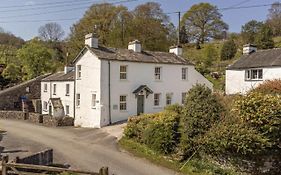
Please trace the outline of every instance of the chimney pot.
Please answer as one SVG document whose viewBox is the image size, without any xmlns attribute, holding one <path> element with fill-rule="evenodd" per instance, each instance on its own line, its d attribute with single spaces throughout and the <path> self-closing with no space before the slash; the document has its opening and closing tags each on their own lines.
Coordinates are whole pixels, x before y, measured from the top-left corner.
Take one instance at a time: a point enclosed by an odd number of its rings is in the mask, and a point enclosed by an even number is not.
<svg viewBox="0 0 281 175">
<path fill-rule="evenodd" d="M 129 42 L 128 49 L 129 50 L 133 50 L 135 52 L 141 52 L 142 50 L 141 46 L 141 42 L 139 40 L 135 40 L 131 42 Z"/>
<path fill-rule="evenodd" d="M 256 45 L 252 44 L 245 44 L 247 45 L 243 45 L 243 55 L 248 55 L 252 53 L 257 51 L 257 49 Z"/>
<path fill-rule="evenodd" d="M 176 46 L 171 46 L 169 50 L 170 53 L 173 53 L 178 56 L 182 56 L 183 51 L 181 46 L 179 45 L 174 45 Z"/>
</svg>

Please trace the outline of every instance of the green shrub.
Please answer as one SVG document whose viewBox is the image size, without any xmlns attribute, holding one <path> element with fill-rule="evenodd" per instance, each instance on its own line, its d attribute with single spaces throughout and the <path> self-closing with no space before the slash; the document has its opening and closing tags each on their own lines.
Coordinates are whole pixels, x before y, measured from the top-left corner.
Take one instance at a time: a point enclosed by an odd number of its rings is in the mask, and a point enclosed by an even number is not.
<svg viewBox="0 0 281 175">
<path fill-rule="evenodd" d="M 264 94 L 281 95 L 281 81 L 280 79 L 276 79 L 274 80 L 268 80 L 263 83 L 259 85 L 254 89 L 250 92 L 255 92 Z"/>
<path fill-rule="evenodd" d="M 262 134 L 268 137 L 272 142 L 276 144 L 276 145 L 280 143 L 281 133 L 281 96 L 271 95 L 268 94 L 266 95 L 259 93 L 249 93 L 249 94 L 236 101 L 232 111 L 238 115 L 242 121 L 246 123 L 250 126 L 255 128 Z"/>
<path fill-rule="evenodd" d="M 183 109 L 183 106 L 178 104 L 172 104 L 174 105 L 169 105 L 165 107 L 166 112 L 167 111 L 171 111 L 176 112 L 176 113 L 181 114 Z"/>
<path fill-rule="evenodd" d="M 181 149 L 181 154 L 185 157 L 191 155 L 198 146 L 197 143 L 197 139 L 210 129 L 214 123 L 218 121 L 223 114 L 224 110 L 222 105 L 218 101 L 217 96 L 213 94 L 211 90 L 205 86 L 197 84 L 189 91 L 187 95 L 186 102 L 183 108 L 182 118 L 181 122 L 182 126 L 182 130 Z"/>
<path fill-rule="evenodd" d="M 157 117 L 154 118 L 152 122 L 150 122 L 144 132 L 144 143 L 146 144 L 152 149 L 158 152 L 166 154 L 173 152 L 177 145 L 179 141 L 179 135 L 178 131 L 179 123 L 179 117 L 178 113 L 171 111 L 166 111 L 158 113 Z"/>
<path fill-rule="evenodd" d="M 266 148 L 270 147 L 272 145 L 267 138 L 263 135 L 253 128 L 243 124 L 240 120 L 233 117 L 228 117 L 230 118 L 224 120 L 211 128 L 200 140 L 200 142 L 203 146 L 203 149 L 209 154 L 219 156 L 233 156 L 238 157 L 253 156 L 265 152 Z"/>
</svg>

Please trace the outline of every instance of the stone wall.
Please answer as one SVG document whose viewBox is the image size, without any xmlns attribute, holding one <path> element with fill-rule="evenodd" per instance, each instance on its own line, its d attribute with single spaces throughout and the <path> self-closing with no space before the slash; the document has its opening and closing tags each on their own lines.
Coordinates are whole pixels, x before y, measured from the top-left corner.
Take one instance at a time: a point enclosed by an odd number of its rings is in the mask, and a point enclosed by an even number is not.
<svg viewBox="0 0 281 175">
<path fill-rule="evenodd" d="M 25 82 L 7 89 L 0 91 L 0 110 L 20 110 L 21 108 L 21 97 L 26 97 L 30 102 L 30 110 L 34 109 L 31 102 L 34 99 L 40 99 L 41 93 L 41 80 L 46 77 L 50 75 L 49 74 L 47 75 L 43 75 L 31 80 Z"/>
<path fill-rule="evenodd" d="M 55 127 L 64 126 L 74 126 L 74 118 L 65 116 L 65 117 L 56 118 L 48 115 L 44 115 L 37 113 L 25 113 L 21 111 L 0 111 L 0 118 L 5 119 L 6 119 L 25 120 L 31 122 L 31 123 L 42 124 L 45 126 Z"/>
<path fill-rule="evenodd" d="M 34 154 L 26 157 L 22 158 L 17 157 L 15 161 L 15 163 L 31 164 L 36 165 L 49 165 L 53 164 L 53 150 L 51 149 L 50 149 L 40 152 Z"/>
</svg>

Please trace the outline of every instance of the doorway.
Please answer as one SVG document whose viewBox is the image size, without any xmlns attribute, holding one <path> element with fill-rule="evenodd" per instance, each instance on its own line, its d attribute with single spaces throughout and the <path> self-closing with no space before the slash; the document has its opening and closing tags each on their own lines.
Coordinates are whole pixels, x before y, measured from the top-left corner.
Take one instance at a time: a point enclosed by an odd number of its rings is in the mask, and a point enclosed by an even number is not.
<svg viewBox="0 0 281 175">
<path fill-rule="evenodd" d="M 137 115 L 139 115 L 143 113 L 144 113 L 144 95 L 138 95 L 137 100 Z"/>
</svg>

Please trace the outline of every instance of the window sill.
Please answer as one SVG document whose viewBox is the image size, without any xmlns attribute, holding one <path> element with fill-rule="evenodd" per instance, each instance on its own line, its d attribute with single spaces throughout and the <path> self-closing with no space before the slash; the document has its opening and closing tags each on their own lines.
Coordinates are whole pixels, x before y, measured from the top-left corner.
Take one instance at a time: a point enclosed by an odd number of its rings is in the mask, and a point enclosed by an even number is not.
<svg viewBox="0 0 281 175">
<path fill-rule="evenodd" d="M 128 113 L 128 110 L 118 110 L 123 113 Z"/>
<path fill-rule="evenodd" d="M 118 79 L 122 82 L 128 82 L 128 79 Z"/>
<path fill-rule="evenodd" d="M 162 82 L 161 78 L 160 80 L 153 80 L 156 82 Z"/>
<path fill-rule="evenodd" d="M 153 106 L 153 109 L 162 109 L 164 107 L 160 106 Z"/>
<path fill-rule="evenodd" d="M 188 79 L 182 79 L 182 81 L 188 81 Z"/>
<path fill-rule="evenodd" d="M 263 81 L 263 79 L 249 79 L 245 80 L 247 82 L 256 81 L 254 82 L 259 81 Z"/>
</svg>

